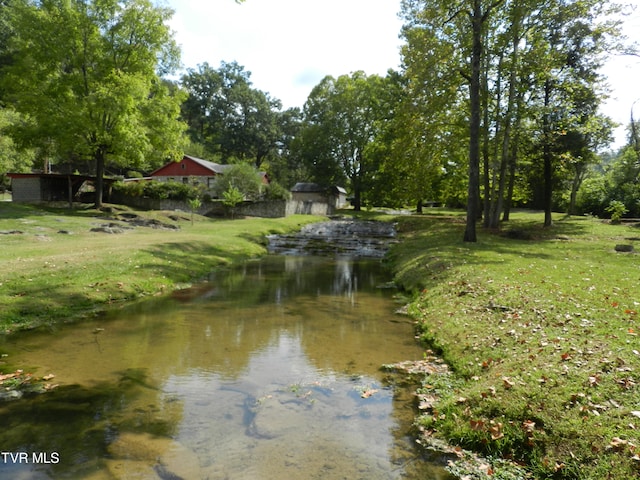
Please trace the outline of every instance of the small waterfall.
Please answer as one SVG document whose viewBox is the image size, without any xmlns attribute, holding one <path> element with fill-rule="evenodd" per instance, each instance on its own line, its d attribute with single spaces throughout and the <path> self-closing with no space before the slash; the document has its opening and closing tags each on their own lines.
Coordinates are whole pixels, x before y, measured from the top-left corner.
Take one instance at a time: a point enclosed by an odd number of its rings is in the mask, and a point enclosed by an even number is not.
<svg viewBox="0 0 640 480">
<path fill-rule="evenodd" d="M 391 243 L 395 241 L 395 225 L 389 222 L 354 220 L 332 220 L 304 226 L 299 233 L 286 235 L 271 235 L 267 237 L 269 242 L 268 252 L 286 255 L 321 255 L 340 256 L 356 258 L 368 257 L 373 258 L 383 258 Z"/>
</svg>

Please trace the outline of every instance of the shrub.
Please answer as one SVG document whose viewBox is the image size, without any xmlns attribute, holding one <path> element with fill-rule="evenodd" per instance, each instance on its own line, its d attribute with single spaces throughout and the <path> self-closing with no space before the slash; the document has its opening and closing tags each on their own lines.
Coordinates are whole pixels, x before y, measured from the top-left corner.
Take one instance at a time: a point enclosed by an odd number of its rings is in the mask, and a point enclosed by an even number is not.
<svg viewBox="0 0 640 480">
<path fill-rule="evenodd" d="M 202 195 L 203 185 L 191 185 L 178 182 L 171 182 L 148 181 L 146 182 L 118 182 L 114 185 L 114 189 L 128 196 L 137 197 L 145 196 L 154 199 L 169 199 L 173 200 L 186 201 L 190 199 L 200 198 Z"/>
<path fill-rule="evenodd" d="M 291 193 L 285 188 L 277 182 L 273 181 L 265 188 L 264 195 L 265 199 L 272 200 L 289 200 L 291 197 Z"/>
<path fill-rule="evenodd" d="M 262 180 L 256 169 L 252 166 L 245 163 L 233 165 L 223 173 L 215 182 L 215 192 L 218 197 L 224 197 L 224 192 L 228 192 L 231 187 L 234 187 L 243 195 L 244 199 L 253 200 L 257 199 L 261 193 L 262 185 Z"/>
<path fill-rule="evenodd" d="M 624 214 L 628 211 L 624 203 L 617 200 L 613 200 L 605 210 L 611 214 L 611 223 L 620 223 L 620 220 Z"/>
</svg>

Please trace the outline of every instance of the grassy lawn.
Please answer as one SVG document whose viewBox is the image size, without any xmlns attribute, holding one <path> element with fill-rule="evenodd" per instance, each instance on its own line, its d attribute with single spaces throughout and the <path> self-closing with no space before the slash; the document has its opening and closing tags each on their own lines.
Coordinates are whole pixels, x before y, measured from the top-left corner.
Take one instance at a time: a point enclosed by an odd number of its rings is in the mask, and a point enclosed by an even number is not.
<svg viewBox="0 0 640 480">
<path fill-rule="evenodd" d="M 500 233 L 479 231 L 478 244 L 463 243 L 464 219 L 457 215 L 399 217 L 400 242 L 386 259 L 396 274 L 396 281 L 414 295 L 408 310 L 418 320 L 421 337 L 451 366 L 452 375 L 425 378 L 422 393 L 439 399 L 419 420 L 425 441 L 441 437 L 462 448 L 475 451 L 492 458 L 504 457 L 524 465 L 535 478 L 584 479 L 636 479 L 640 473 L 640 329 L 640 258 L 635 254 L 614 252 L 616 244 L 630 244 L 640 248 L 640 229 L 626 225 L 610 225 L 596 219 L 557 217 L 553 228 L 542 229 L 542 214 L 520 213 Z M 519 478 L 498 476 L 498 470 L 491 467 L 487 478 Z"/>
<path fill-rule="evenodd" d="M 0 333 L 70 321 L 102 311 L 112 305 L 164 293 L 187 285 L 217 268 L 266 253 L 264 235 L 299 229 L 302 224 L 317 221 L 320 217 L 298 216 L 276 219 L 255 218 L 235 220 L 212 219 L 195 215 L 192 222 L 191 214 L 182 212 L 142 212 L 115 206 L 110 214 L 88 208 L 81 208 L 71 211 L 65 208 L 46 208 L 0 202 Z M 129 220 L 134 217 L 139 220 L 154 221 L 177 229 L 133 226 Z M 110 224 L 120 227 L 121 233 L 92 232 L 90 229 Z"/>
<path fill-rule="evenodd" d="M 627 225 L 610 225 L 596 219 L 557 217 L 553 228 L 542 229 L 542 214 L 520 213 L 499 233 L 480 230 L 478 244 L 463 243 L 464 218 L 457 212 L 435 209 L 422 216 L 397 216 L 400 241 L 384 260 L 395 273 L 395 281 L 410 293 L 409 313 L 417 319 L 420 337 L 449 364 L 452 373 L 425 377 L 420 393 L 434 399 L 419 420 L 423 443 L 443 439 L 463 450 L 479 452 L 488 459 L 484 475 L 475 470 L 470 478 L 633 479 L 640 475 L 640 322 L 640 259 L 636 254 L 614 252 L 616 244 L 631 244 L 640 250 L 640 229 Z M 189 284 L 215 269 L 265 253 L 265 234 L 288 232 L 322 217 L 298 216 L 276 219 L 218 220 L 177 212 L 143 212 L 117 207 L 110 214 L 87 208 L 73 210 L 44 208 L 0 202 L 0 333 L 77 320 L 122 303 L 162 294 Z M 130 225 L 133 217 L 162 224 L 166 229 Z M 121 233 L 94 232 L 90 229 L 112 224 L 121 228 Z M 504 466 L 501 457 L 523 466 L 523 471 Z M 376 218 L 377 214 L 364 214 L 362 218 Z M 464 466 L 453 470 L 464 475 Z"/>
</svg>

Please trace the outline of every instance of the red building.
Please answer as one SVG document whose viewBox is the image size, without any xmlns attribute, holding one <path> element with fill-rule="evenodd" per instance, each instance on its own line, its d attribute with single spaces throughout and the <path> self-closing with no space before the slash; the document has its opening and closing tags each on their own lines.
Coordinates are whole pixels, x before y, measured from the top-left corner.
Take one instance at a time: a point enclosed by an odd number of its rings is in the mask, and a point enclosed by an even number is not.
<svg viewBox="0 0 640 480">
<path fill-rule="evenodd" d="M 188 183 L 190 178 L 194 178 L 206 185 L 208 189 L 212 188 L 214 182 L 217 176 L 223 174 L 225 170 L 231 167 L 230 165 L 223 165 L 186 155 L 178 162 L 170 162 L 161 167 L 150 174 L 152 179 L 160 181 L 174 181 Z"/>
<path fill-rule="evenodd" d="M 211 189 L 218 175 L 222 175 L 233 165 L 224 165 L 186 155 L 178 162 L 170 162 L 150 174 L 152 180 L 165 181 L 174 181 L 186 183 L 193 179 L 205 184 L 207 189 Z M 268 185 L 269 179 L 266 173 L 260 172 L 263 183 Z"/>
</svg>

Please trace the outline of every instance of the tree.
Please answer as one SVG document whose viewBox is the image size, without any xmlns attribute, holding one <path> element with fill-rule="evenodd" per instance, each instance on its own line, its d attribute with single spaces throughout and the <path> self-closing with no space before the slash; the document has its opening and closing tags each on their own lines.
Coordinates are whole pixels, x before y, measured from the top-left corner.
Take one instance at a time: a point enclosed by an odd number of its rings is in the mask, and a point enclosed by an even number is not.
<svg viewBox="0 0 640 480">
<path fill-rule="evenodd" d="M 181 94 L 159 76 L 173 71 L 177 65 L 179 52 L 166 23 L 172 14 L 171 10 L 156 6 L 149 0 L 134 0 L 127 2 L 116 0 L 49 0 L 11 3 L 15 34 L 9 44 L 14 61 L 4 69 L 4 85 L 10 93 L 10 101 L 16 110 L 28 116 L 30 121 L 13 127 L 11 134 L 22 145 L 50 149 L 61 158 L 73 157 L 90 159 L 94 164 L 96 178 L 96 208 L 102 205 L 103 181 L 106 165 L 111 163 L 143 168 L 180 157 L 184 127 L 178 119 Z"/>
<path fill-rule="evenodd" d="M 598 72 L 604 61 L 604 56 L 612 46 L 611 42 L 619 36 L 619 22 L 607 20 L 607 15 L 617 11 L 616 6 L 599 0 L 566 1 L 556 0 L 540 13 L 541 17 L 537 32 L 539 47 L 536 54 L 541 68 L 534 71 L 535 85 L 542 93 L 538 98 L 541 121 L 539 141 L 542 153 L 544 194 L 543 203 L 545 214 L 544 226 L 552 226 L 551 217 L 555 176 L 563 157 L 573 154 L 573 158 L 588 158 L 590 151 L 579 152 L 581 147 L 591 147 L 591 152 L 609 138 L 610 123 L 605 120 L 597 120 L 597 108 L 603 97 L 603 78 Z M 578 170 L 578 182 L 581 174 Z"/>
<path fill-rule="evenodd" d="M 445 48 L 453 54 L 438 67 L 444 76 L 451 79 L 451 72 L 459 72 L 466 82 L 466 93 L 469 103 L 469 134 L 467 212 L 467 221 L 463 239 L 468 242 L 477 242 L 476 229 L 476 222 L 480 212 L 480 167 L 482 123 L 481 71 L 487 50 L 482 41 L 489 21 L 496 8 L 505 0 L 466 0 L 454 3 L 445 0 L 435 1 L 413 0 L 403 0 L 403 9 L 410 29 L 418 28 L 431 38 L 431 48 Z M 432 52 L 423 52 L 428 55 Z"/>
<path fill-rule="evenodd" d="M 515 177 L 524 171 L 516 167 L 516 161 L 524 152 L 542 168 L 533 191 L 537 193 L 537 184 L 544 187 L 541 197 L 545 210 L 545 223 L 550 222 L 553 189 L 560 174 L 566 175 L 568 163 L 579 169 L 606 137 L 606 121 L 600 121 L 594 116 L 602 94 L 598 72 L 603 55 L 617 35 L 616 24 L 605 19 L 612 7 L 609 2 L 589 0 L 465 0 L 454 2 L 418 0 L 402 0 L 404 23 L 403 36 L 408 40 L 402 54 L 414 108 L 428 135 L 435 130 L 443 133 L 442 124 L 456 125 L 456 119 L 467 118 L 468 128 L 466 135 L 456 134 L 459 142 L 468 141 L 467 223 L 464 240 L 475 241 L 475 221 L 479 216 L 479 197 L 484 194 L 485 227 L 497 228 L 502 209 L 507 220 L 513 193 L 523 179 Z M 567 131 L 579 134 L 587 151 L 578 154 L 575 142 L 565 142 Z M 576 173 L 574 185 L 579 187 L 581 172 Z M 484 177 L 481 185 L 479 171 L 481 158 Z M 532 139 L 536 141 L 531 148 L 524 148 Z M 437 136 L 431 144 L 443 144 Z M 455 97 L 468 99 L 464 105 Z"/>
<path fill-rule="evenodd" d="M 312 91 L 304 107 L 304 125 L 301 134 L 302 156 L 308 164 L 314 180 L 322 184 L 340 184 L 346 180 L 354 198 L 353 203 L 355 211 L 361 209 L 363 192 L 370 188 L 372 177 L 378 170 L 379 156 L 373 154 L 372 147 L 391 111 L 389 104 L 385 100 L 385 90 L 388 86 L 387 79 L 376 75 L 369 76 L 360 71 L 338 77 L 326 76 Z"/>
<path fill-rule="evenodd" d="M 214 70 L 207 62 L 194 69 L 189 69 L 182 79 L 182 85 L 190 95 L 183 106 L 183 116 L 189 127 L 189 133 L 193 142 L 204 144 L 212 155 L 220 155 L 225 162 L 234 159 L 252 162 L 258 169 L 275 152 L 281 136 L 279 120 L 281 101 L 272 98 L 266 93 L 253 88 L 250 79 L 251 73 L 235 62 L 221 62 L 220 69 Z"/>
<path fill-rule="evenodd" d="M 242 199 L 255 200 L 261 195 L 263 184 L 262 179 L 258 171 L 251 165 L 244 163 L 239 163 L 233 165 L 226 169 L 223 175 L 216 179 L 214 190 L 215 194 L 219 197 L 224 197 L 224 193 L 234 188 L 241 193 Z"/>
<path fill-rule="evenodd" d="M 10 109 L 4 108 L 0 108 L 0 188 L 2 188 L 7 181 L 5 177 L 5 172 L 28 172 L 30 171 L 34 161 L 35 152 L 31 150 L 19 150 L 11 138 L 3 134 L 4 130 L 21 121 L 20 115 Z"/>
</svg>

